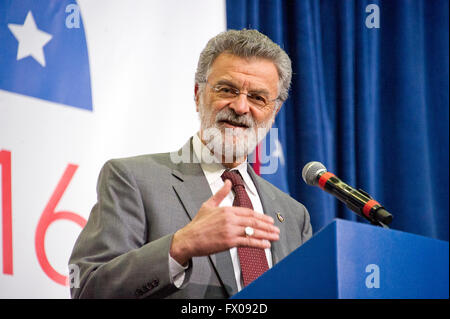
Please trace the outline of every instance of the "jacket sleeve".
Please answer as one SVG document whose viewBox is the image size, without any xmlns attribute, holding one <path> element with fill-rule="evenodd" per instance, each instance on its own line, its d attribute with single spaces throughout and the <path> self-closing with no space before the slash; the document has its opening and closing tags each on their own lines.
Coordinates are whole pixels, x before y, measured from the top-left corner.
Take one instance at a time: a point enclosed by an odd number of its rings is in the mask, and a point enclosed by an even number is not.
<svg viewBox="0 0 450 319">
<path fill-rule="evenodd" d="M 169 274 L 169 252 L 172 240 L 174 234 L 169 234 L 151 242 L 146 242 L 148 229 L 152 226 L 147 224 L 146 213 L 140 193 L 134 178 L 121 160 L 111 160 L 105 164 L 100 173 L 97 189 L 98 199 L 92 210 L 87 223 L 77 239 L 69 261 L 70 269 L 78 268 L 79 272 L 79 278 L 75 278 L 71 283 L 71 298 L 163 298 L 178 290 Z M 186 276 L 184 283 L 188 281 L 192 266 L 186 270 Z"/>
</svg>

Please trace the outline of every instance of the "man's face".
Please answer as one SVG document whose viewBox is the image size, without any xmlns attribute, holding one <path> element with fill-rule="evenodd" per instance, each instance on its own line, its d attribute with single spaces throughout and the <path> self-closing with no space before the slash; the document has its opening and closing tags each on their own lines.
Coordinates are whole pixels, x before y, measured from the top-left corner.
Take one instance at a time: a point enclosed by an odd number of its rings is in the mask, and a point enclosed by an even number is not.
<svg viewBox="0 0 450 319">
<path fill-rule="evenodd" d="M 203 142 L 215 153 L 223 156 L 232 153 L 233 161 L 245 159 L 246 155 L 251 153 L 266 134 L 272 125 L 277 111 L 275 102 L 268 102 L 266 107 L 259 106 L 245 94 L 240 94 L 233 98 L 225 98 L 212 88 L 221 85 L 235 89 L 243 93 L 249 93 L 264 97 L 269 101 L 274 100 L 278 95 L 278 85 L 279 79 L 277 70 L 273 62 L 267 59 L 257 58 L 246 59 L 222 52 L 215 60 L 209 71 L 208 81 L 201 93 L 196 86 L 196 98 L 197 110 L 200 114 L 201 126 L 200 132 Z"/>
</svg>

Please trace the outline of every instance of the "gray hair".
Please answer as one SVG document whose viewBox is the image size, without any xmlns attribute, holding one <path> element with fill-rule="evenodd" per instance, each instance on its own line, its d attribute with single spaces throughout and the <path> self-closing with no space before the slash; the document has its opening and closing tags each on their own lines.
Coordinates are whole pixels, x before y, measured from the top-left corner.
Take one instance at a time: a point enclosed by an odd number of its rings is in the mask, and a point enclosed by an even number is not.
<svg viewBox="0 0 450 319">
<path fill-rule="evenodd" d="M 215 59 L 222 53 L 226 52 L 243 58 L 258 57 L 270 60 L 274 63 L 277 69 L 279 78 L 279 94 L 278 98 L 283 102 L 287 99 L 292 76 L 292 72 L 291 61 L 289 57 L 283 49 L 266 36 L 256 30 L 250 30 L 245 29 L 241 30 L 229 30 L 221 33 L 208 41 L 206 46 L 201 53 L 198 63 L 197 70 L 195 76 L 195 82 L 198 84 L 206 82 L 209 70 Z"/>
</svg>

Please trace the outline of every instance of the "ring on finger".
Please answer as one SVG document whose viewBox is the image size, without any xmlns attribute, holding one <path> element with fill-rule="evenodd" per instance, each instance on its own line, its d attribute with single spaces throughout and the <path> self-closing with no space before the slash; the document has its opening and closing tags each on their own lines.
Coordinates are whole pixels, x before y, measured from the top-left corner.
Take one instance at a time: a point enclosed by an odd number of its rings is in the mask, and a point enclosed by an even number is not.
<svg viewBox="0 0 450 319">
<path fill-rule="evenodd" d="M 254 232 L 254 229 L 252 227 L 248 226 L 246 227 L 245 228 L 245 235 L 250 237 L 253 236 Z"/>
</svg>

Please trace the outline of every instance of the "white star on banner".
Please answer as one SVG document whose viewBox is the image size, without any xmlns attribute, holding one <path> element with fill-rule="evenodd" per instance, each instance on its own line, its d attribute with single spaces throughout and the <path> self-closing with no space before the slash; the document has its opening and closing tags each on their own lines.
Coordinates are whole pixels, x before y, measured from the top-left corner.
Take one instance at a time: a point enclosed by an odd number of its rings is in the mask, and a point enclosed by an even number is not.
<svg viewBox="0 0 450 319">
<path fill-rule="evenodd" d="M 31 56 L 39 63 L 44 67 L 46 65 L 43 47 L 52 39 L 52 35 L 38 29 L 35 22 L 31 11 L 29 11 L 26 17 L 25 21 L 23 25 L 13 24 L 8 24 L 8 27 L 19 43 L 18 48 L 17 56 L 17 60 L 20 60 L 26 57 Z"/>
</svg>

